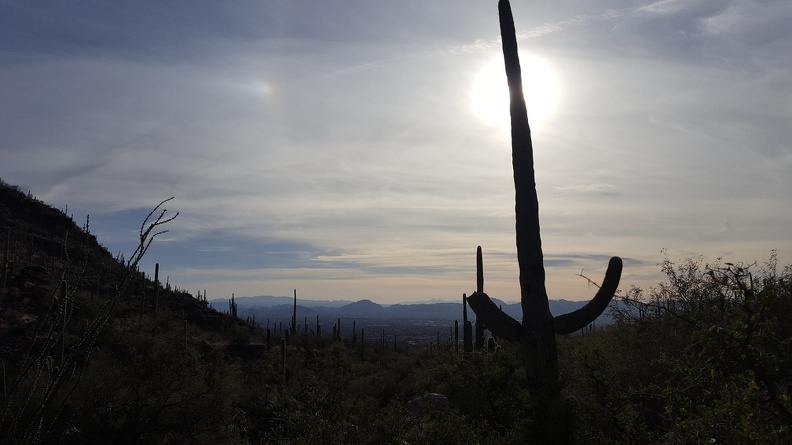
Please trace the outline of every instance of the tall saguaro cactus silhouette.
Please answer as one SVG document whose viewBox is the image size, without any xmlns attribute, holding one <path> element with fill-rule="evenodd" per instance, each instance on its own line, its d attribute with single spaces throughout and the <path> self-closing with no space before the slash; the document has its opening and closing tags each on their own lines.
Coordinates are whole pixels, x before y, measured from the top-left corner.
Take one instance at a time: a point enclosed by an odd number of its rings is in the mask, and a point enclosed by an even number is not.
<svg viewBox="0 0 792 445">
<path fill-rule="evenodd" d="M 509 0 L 500 0 L 498 5 L 504 58 L 510 97 L 512 151 L 515 191 L 516 239 L 523 317 L 522 324 L 500 311 L 483 291 L 478 291 L 467 297 L 470 307 L 491 331 L 500 337 L 521 343 L 526 357 L 526 370 L 530 392 L 540 400 L 548 400 L 557 392 L 559 375 L 555 335 L 571 333 L 585 326 L 599 316 L 609 303 L 617 289 L 622 269 L 622 260 L 618 257 L 611 258 L 601 287 L 593 299 L 583 307 L 571 313 L 555 317 L 550 313 L 546 288 L 540 233 L 538 203 L 535 180 L 531 134 L 522 87 L 522 81 L 514 23 Z"/>
</svg>

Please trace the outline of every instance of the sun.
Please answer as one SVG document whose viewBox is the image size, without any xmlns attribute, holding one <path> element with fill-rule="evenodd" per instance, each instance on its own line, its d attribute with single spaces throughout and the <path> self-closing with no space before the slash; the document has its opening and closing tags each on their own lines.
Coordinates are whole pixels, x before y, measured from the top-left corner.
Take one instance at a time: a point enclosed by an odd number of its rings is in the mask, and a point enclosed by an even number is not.
<svg viewBox="0 0 792 445">
<path fill-rule="evenodd" d="M 523 89 L 529 122 L 532 129 L 538 129 L 553 115 L 559 102 L 561 87 L 559 77 L 549 63 L 544 59 L 536 55 L 519 52 L 522 75 Z M 509 97 L 503 59 L 502 55 L 494 58 L 483 66 L 474 79 L 471 91 L 471 107 L 474 114 L 485 124 L 493 127 L 506 129 L 510 129 Z"/>
</svg>

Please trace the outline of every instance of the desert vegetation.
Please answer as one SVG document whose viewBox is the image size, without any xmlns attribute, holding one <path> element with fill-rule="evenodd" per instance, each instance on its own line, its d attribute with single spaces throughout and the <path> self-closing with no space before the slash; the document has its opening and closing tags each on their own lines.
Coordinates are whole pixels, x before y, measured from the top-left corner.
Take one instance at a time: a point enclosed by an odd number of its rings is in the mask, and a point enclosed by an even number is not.
<svg viewBox="0 0 792 445">
<path fill-rule="evenodd" d="M 530 391 L 521 344 L 500 340 L 478 349 L 472 338 L 466 351 L 462 328 L 457 342 L 444 337 L 434 349 L 396 349 L 371 339 L 360 325 L 354 337 L 301 328 L 286 336 L 234 317 L 233 311 L 215 312 L 200 298 L 161 283 L 134 267 L 137 254 L 123 261 L 100 246 L 85 227 L 77 227 L 66 214 L 3 184 L 2 214 L 3 251 L 1 350 L 3 381 L 0 426 L 1 443 L 129 443 L 152 444 L 179 443 L 454 443 L 543 443 L 553 438 L 570 443 L 788 443 L 792 438 L 792 328 L 787 321 L 792 315 L 792 268 L 778 265 L 774 251 L 763 264 L 705 263 L 699 258 L 665 261 L 659 265 L 667 278 L 650 289 L 630 288 L 617 294 L 613 325 L 580 334 L 557 336 L 559 394 L 546 409 L 558 415 L 536 416 L 537 397 Z M 141 228 L 141 245 L 146 245 L 170 217 L 156 210 Z"/>
<path fill-rule="evenodd" d="M 531 138 L 522 94 L 514 28 L 508 1 L 500 1 L 506 71 L 510 83 L 518 250 L 523 318 L 521 323 L 499 312 L 484 292 L 482 255 L 479 249 L 476 293 L 463 297 L 454 334 L 425 349 L 400 349 L 366 336 L 366 327 L 353 324 L 351 336 L 342 335 L 340 318 L 330 333 L 310 328 L 307 317 L 300 328 L 296 302 L 286 329 L 263 326 L 254 319 L 240 319 L 233 295 L 224 313 L 208 307 L 205 295 L 194 296 L 160 280 L 158 263 L 153 277 L 138 268 L 148 248 L 176 217 L 157 204 L 140 225 L 138 248 L 128 256 L 110 254 L 90 233 L 89 220 L 80 228 L 68 214 L 0 181 L 0 223 L 3 251 L 0 281 L 0 362 L 3 380 L 0 404 L 0 444 L 68 443 L 73 444 L 265 444 L 457 444 L 588 443 L 607 444 L 792 444 L 792 266 L 780 266 L 774 251 L 763 264 L 666 258 L 659 266 L 667 278 L 655 287 L 618 289 L 622 262 L 614 256 L 599 292 L 588 305 L 570 314 L 550 314 L 545 287 Z M 609 306 L 616 323 L 577 334 Z M 468 303 L 477 316 L 475 328 L 467 309 Z"/>
</svg>

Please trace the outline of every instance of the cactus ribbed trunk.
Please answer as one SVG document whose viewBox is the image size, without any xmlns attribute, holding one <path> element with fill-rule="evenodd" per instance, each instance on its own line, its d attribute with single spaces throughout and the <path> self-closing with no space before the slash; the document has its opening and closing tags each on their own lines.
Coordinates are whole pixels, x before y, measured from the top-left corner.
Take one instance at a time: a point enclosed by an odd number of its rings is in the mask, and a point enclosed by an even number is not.
<svg viewBox="0 0 792 445">
<path fill-rule="evenodd" d="M 523 316 L 520 340 L 527 357 L 527 376 L 531 391 L 543 397 L 551 395 L 556 389 L 558 378 L 558 365 L 555 335 L 545 287 L 545 274 L 539 224 L 539 209 L 536 188 L 531 134 L 522 87 L 522 81 L 514 23 L 509 1 L 500 1 L 499 9 L 503 53 L 510 96 L 512 151 L 515 191 L 516 241 Z"/>
</svg>

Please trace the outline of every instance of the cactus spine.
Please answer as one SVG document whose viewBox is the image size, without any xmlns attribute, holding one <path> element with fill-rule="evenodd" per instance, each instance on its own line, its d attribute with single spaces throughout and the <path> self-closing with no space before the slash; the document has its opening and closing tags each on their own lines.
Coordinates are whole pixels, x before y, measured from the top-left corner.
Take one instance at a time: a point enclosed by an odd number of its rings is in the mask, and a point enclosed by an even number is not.
<svg viewBox="0 0 792 445">
<path fill-rule="evenodd" d="M 530 390 L 540 403 L 547 402 L 557 394 L 559 374 L 555 335 L 571 333 L 581 328 L 599 316 L 612 298 L 618 286 L 623 262 L 617 257 L 611 258 L 602 286 L 590 302 L 575 312 L 555 317 L 550 313 L 546 288 L 540 234 L 538 206 L 533 160 L 533 149 L 525 102 L 522 92 L 522 82 L 513 17 L 508 0 L 500 0 L 498 5 L 503 49 L 510 99 L 512 150 L 515 190 L 516 238 L 523 319 L 521 324 L 499 310 L 486 294 L 477 292 L 468 297 L 471 307 L 490 329 L 500 337 L 521 342 L 526 358 L 526 371 Z"/>
</svg>

